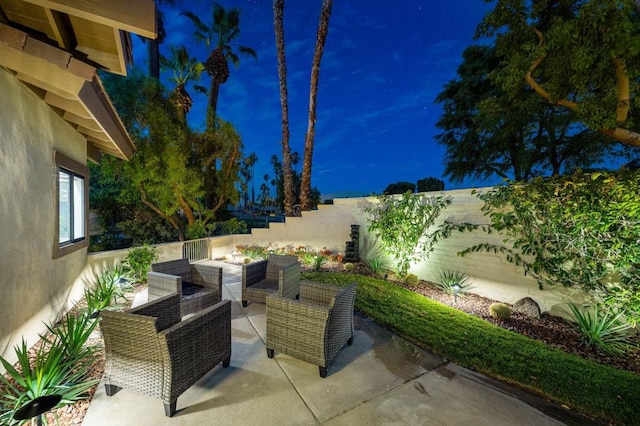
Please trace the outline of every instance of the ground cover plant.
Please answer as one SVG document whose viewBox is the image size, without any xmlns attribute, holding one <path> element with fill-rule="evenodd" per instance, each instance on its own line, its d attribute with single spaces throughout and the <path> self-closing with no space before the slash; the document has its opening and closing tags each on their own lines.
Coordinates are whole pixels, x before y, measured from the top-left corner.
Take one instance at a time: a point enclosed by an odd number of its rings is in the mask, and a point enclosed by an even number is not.
<svg viewBox="0 0 640 426">
<path fill-rule="evenodd" d="M 358 284 L 356 309 L 377 322 L 419 345 L 453 362 L 515 385 L 590 416 L 616 424 L 635 424 L 640 408 L 640 381 L 635 373 L 619 369 L 571 354 L 533 339 L 492 324 L 486 321 L 429 299 L 415 292 L 389 281 L 357 274 L 325 272 L 306 272 L 303 278 L 340 285 Z"/>
</svg>

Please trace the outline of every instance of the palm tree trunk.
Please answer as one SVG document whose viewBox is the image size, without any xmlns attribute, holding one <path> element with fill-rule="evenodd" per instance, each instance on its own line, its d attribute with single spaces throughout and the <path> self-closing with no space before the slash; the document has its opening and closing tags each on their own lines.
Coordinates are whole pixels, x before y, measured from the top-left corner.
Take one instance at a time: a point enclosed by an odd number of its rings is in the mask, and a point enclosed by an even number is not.
<svg viewBox="0 0 640 426">
<path fill-rule="evenodd" d="M 300 202 L 302 211 L 308 211 L 310 207 L 311 183 L 311 172 L 315 133 L 316 113 L 316 104 L 320 67 L 320 63 L 329 27 L 329 19 L 331 14 L 332 0 L 323 0 L 320 15 L 311 73 L 308 126 L 305 141 L 305 145 L 302 174 L 301 179 Z"/>
<path fill-rule="evenodd" d="M 284 16 L 284 0 L 274 0 L 273 4 L 274 18 L 274 23 L 277 51 L 280 94 L 282 117 L 282 148 L 283 164 L 282 169 L 284 197 L 284 215 L 290 217 L 294 215 L 293 205 L 295 204 L 291 162 L 291 152 L 289 142 L 290 135 L 289 130 L 288 105 L 287 76 L 283 22 Z"/>
<path fill-rule="evenodd" d="M 159 56 L 160 58 L 159 48 L 159 44 L 157 40 L 147 40 L 148 51 L 149 63 L 149 67 L 148 69 L 150 77 L 154 78 L 159 80 L 160 73 Z"/>
<path fill-rule="evenodd" d="M 214 78 L 211 79 L 209 94 L 208 98 L 207 121 L 207 129 L 215 132 L 215 123 L 218 97 L 219 93 L 220 83 Z"/>
</svg>

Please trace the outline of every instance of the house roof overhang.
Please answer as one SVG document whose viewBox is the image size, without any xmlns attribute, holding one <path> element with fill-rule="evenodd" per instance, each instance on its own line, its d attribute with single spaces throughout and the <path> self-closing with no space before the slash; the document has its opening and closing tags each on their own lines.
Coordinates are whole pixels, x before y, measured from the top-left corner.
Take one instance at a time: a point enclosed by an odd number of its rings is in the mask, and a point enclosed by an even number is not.
<svg viewBox="0 0 640 426">
<path fill-rule="evenodd" d="M 123 0 L 86 1 L 76 0 L 0 0 L 0 65 L 14 74 L 88 141 L 87 152 L 89 159 L 98 161 L 103 153 L 129 160 L 135 151 L 135 147 L 103 87 L 97 72 L 101 70 L 124 75 L 131 60 L 131 47 L 129 31 L 151 39 L 156 37 L 155 17 L 156 9 L 152 0 L 127 1 Z"/>
</svg>

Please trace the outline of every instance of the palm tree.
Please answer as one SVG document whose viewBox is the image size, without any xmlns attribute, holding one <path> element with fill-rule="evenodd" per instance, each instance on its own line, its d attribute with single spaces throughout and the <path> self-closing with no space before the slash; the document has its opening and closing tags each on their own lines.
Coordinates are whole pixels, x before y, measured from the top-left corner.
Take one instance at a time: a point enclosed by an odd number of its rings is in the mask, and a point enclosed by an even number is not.
<svg viewBox="0 0 640 426">
<path fill-rule="evenodd" d="M 317 37 L 312 64 L 310 88 L 309 111 L 308 127 L 305 139 L 305 145 L 302 174 L 301 178 L 300 201 L 302 211 L 309 211 L 311 202 L 311 171 L 315 132 L 316 114 L 316 102 L 319 78 L 320 64 L 329 27 L 329 19 L 331 14 L 332 0 L 323 0 L 322 4 L 317 32 Z"/>
<path fill-rule="evenodd" d="M 289 140 L 288 96 L 286 75 L 287 75 L 285 51 L 284 30 L 283 20 L 284 18 L 284 0 L 274 0 L 273 4 L 274 20 L 274 26 L 276 41 L 278 64 L 278 69 L 282 118 L 282 155 L 283 159 L 282 168 L 284 203 L 284 212 L 285 216 L 294 216 L 293 206 L 295 203 L 293 182 L 291 165 L 292 161 Z"/>
<path fill-rule="evenodd" d="M 160 56 L 160 65 L 163 70 L 172 71 L 173 73 L 169 80 L 176 85 L 171 96 L 171 100 L 177 108 L 178 114 L 184 124 L 186 122 L 186 116 L 192 105 L 192 99 L 186 89 L 186 84 L 190 81 L 195 80 L 199 80 L 201 72 L 204 70 L 204 65 L 189 55 L 185 46 L 170 46 L 170 57 Z M 203 90 L 202 86 L 196 86 Z"/>
<path fill-rule="evenodd" d="M 160 46 L 164 41 L 166 37 L 166 31 L 164 25 L 164 16 L 162 12 L 158 10 L 155 17 L 156 21 L 157 36 L 156 39 L 148 39 L 142 38 L 143 42 L 147 44 L 148 52 L 148 67 L 149 75 L 159 81 L 160 71 Z M 159 6 L 163 4 L 171 6 L 175 4 L 175 0 L 159 0 L 155 2 Z"/>
<path fill-rule="evenodd" d="M 210 54 L 205 63 L 205 69 L 211 78 L 209 93 L 207 117 L 207 127 L 214 130 L 219 90 L 220 85 L 226 82 L 230 74 L 228 63 L 230 60 L 236 67 L 240 64 L 239 56 L 232 50 L 232 41 L 239 36 L 240 32 L 239 26 L 240 22 L 240 9 L 234 8 L 227 10 L 217 3 L 214 3 L 213 14 L 213 22 L 209 25 L 205 24 L 198 16 L 186 10 L 182 15 L 187 16 L 193 23 L 196 28 L 194 35 L 197 42 L 204 43 L 208 49 L 212 49 Z M 253 49 L 245 46 L 237 46 L 239 53 L 249 55 L 257 59 L 257 54 Z"/>
</svg>

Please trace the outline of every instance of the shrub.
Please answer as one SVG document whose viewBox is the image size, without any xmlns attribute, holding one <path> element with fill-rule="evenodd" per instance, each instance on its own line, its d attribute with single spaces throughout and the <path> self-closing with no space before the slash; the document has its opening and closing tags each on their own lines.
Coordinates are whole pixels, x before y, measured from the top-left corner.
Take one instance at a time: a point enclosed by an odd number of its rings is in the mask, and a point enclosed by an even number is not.
<svg viewBox="0 0 640 426">
<path fill-rule="evenodd" d="M 355 266 L 354 264 L 350 262 L 345 262 L 347 263 L 344 263 L 343 267 L 346 272 L 351 272 L 354 270 Z"/>
<path fill-rule="evenodd" d="M 494 302 L 489 307 L 489 313 L 492 318 L 502 321 L 510 318 L 512 312 L 511 308 L 507 305 L 499 302 Z"/>
<path fill-rule="evenodd" d="M 368 221 L 368 230 L 379 237 L 382 250 L 394 258 L 397 266 L 399 276 L 405 276 L 412 262 L 427 259 L 439 237 L 439 232 L 435 231 L 431 233 L 427 232 L 443 210 L 451 203 L 451 199 L 440 196 L 429 196 L 407 192 L 400 196 L 394 196 L 384 195 L 378 196 L 378 203 L 364 209 L 369 214 Z"/>
<path fill-rule="evenodd" d="M 313 266 L 317 257 L 316 255 L 310 252 L 304 251 L 303 251 L 298 254 L 298 256 L 301 262 L 305 265 L 310 267 Z"/>
<path fill-rule="evenodd" d="M 592 312 L 588 307 L 579 308 L 570 302 L 571 315 L 575 321 L 575 326 L 580 334 L 581 344 L 588 348 L 597 349 L 612 355 L 617 356 L 621 355 L 629 351 L 633 345 L 631 336 L 632 326 L 624 320 L 623 311 L 615 311 L 609 308 L 603 311 L 603 307 L 598 304 L 594 305 Z"/>
<path fill-rule="evenodd" d="M 257 246 L 250 246 L 244 247 L 241 251 L 243 255 L 251 260 L 257 260 L 265 258 L 268 254 L 267 249 Z"/>
<path fill-rule="evenodd" d="M 158 259 L 157 248 L 146 245 L 144 246 L 138 247 L 131 249 L 125 258 L 124 263 L 128 269 L 130 275 L 134 282 L 142 283 L 146 283 L 146 275 L 150 268 L 151 264 Z"/>
<path fill-rule="evenodd" d="M 463 295 L 474 287 L 469 282 L 468 275 L 459 271 L 443 270 L 440 274 L 440 283 L 437 283 L 437 287 L 441 290 L 449 294 L 454 294 Z"/>
</svg>

